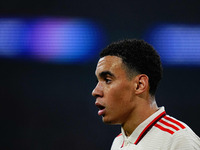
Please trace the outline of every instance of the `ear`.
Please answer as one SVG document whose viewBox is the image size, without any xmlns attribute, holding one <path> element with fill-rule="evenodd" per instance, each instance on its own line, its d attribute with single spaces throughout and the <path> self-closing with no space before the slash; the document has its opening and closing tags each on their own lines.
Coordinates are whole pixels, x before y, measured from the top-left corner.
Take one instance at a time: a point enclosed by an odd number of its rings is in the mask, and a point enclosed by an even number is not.
<svg viewBox="0 0 200 150">
<path fill-rule="evenodd" d="M 135 79 L 135 83 L 136 87 L 135 90 L 135 94 L 141 94 L 147 91 L 148 89 L 149 91 L 149 79 L 147 75 L 143 74 L 140 74 L 136 76 Z"/>
</svg>

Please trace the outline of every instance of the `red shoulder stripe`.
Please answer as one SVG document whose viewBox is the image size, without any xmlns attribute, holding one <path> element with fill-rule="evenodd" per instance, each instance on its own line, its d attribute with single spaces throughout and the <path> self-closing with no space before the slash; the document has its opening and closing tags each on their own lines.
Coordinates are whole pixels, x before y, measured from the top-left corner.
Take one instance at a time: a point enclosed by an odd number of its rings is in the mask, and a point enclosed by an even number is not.
<svg viewBox="0 0 200 150">
<path fill-rule="evenodd" d="M 171 134 L 175 133 L 171 130 L 166 128 L 165 128 L 160 125 L 156 123 L 154 126 L 158 128 L 163 131 L 165 131 Z"/>
<path fill-rule="evenodd" d="M 174 129 L 177 131 L 180 129 L 178 128 L 172 124 L 169 123 L 161 119 L 162 120 L 158 121 L 165 125 Z"/>
<path fill-rule="evenodd" d="M 174 123 L 179 126 L 183 129 L 186 127 L 179 122 L 170 117 L 166 116 L 164 116 L 165 119 L 172 122 L 173 123 Z"/>
<path fill-rule="evenodd" d="M 117 137 L 121 136 L 122 134 L 121 132 Z"/>
</svg>

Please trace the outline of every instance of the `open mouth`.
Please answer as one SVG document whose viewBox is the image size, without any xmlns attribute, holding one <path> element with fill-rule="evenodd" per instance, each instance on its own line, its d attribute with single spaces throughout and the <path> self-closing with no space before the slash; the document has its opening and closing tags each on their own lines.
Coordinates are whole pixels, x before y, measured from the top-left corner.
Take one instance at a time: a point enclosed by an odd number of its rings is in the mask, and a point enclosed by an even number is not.
<svg viewBox="0 0 200 150">
<path fill-rule="evenodd" d="M 98 109 L 101 110 L 105 109 L 105 107 L 101 105 L 97 105 Z"/>
<path fill-rule="evenodd" d="M 95 104 L 99 110 L 98 113 L 99 116 L 104 116 L 105 114 L 105 106 L 102 105 L 98 103 Z"/>
</svg>

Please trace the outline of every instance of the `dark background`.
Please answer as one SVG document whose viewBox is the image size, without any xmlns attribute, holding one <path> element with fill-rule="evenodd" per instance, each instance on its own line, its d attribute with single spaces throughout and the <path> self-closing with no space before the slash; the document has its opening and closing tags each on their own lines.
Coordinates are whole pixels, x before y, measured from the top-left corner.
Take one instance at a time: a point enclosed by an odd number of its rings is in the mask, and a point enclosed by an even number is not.
<svg viewBox="0 0 200 150">
<path fill-rule="evenodd" d="M 1 67 L 0 74 L 1 126 L 1 134 L 0 150 L 13 150 L 17 149 L 26 150 L 55 150 L 74 149 L 101 150 L 110 149 L 113 140 L 120 132 L 120 126 L 111 126 L 103 124 L 100 117 L 98 117 L 96 108 L 94 105 L 95 100 L 91 95 L 91 91 L 95 86 L 96 80 L 94 73 L 98 57 L 85 64 L 53 64 L 1 58 L 0 63 Z M 39 17 L 43 16 L 62 17 L 75 17 L 90 18 L 100 23 L 106 31 L 108 38 L 107 43 L 125 38 L 143 38 L 144 33 L 153 25 L 157 23 L 171 23 L 200 24 L 199 13 L 200 0 L 187 0 L 183 1 L 177 0 L 162 1 L 132 0 L 117 1 L 112 0 L 106 1 L 98 0 L 94 1 L 90 0 L 85 1 L 77 0 L 70 1 L 64 0 L 37 0 L 33 1 L 17 0 L 0 1 L 0 13 L 1 17 Z M 165 106 L 167 113 L 185 122 L 200 136 L 200 123 L 199 119 L 200 109 L 199 87 L 200 81 L 200 67 L 182 66 L 170 67 L 164 66 L 164 77 L 160 84 L 156 97 L 159 106 Z"/>
</svg>

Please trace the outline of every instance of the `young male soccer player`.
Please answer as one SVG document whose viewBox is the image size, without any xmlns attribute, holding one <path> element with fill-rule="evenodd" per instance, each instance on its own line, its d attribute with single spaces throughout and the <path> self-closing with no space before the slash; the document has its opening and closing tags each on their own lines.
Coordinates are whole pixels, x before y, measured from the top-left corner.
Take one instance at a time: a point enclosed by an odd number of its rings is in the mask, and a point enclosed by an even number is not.
<svg viewBox="0 0 200 150">
<path fill-rule="evenodd" d="M 96 99 L 95 105 L 99 108 L 98 115 L 102 116 L 103 123 L 114 124 L 121 124 L 121 133 L 114 139 L 111 150 L 116 150 L 120 149 L 133 150 L 135 149 L 140 150 L 200 150 L 200 139 L 186 124 L 166 114 L 164 107 L 158 107 L 155 99 L 155 95 L 158 84 L 162 77 L 162 67 L 159 55 L 152 46 L 142 40 L 131 39 L 133 40 L 125 40 L 113 43 L 112 43 L 100 53 L 100 58 L 97 65 L 95 74 L 97 75 L 98 82 L 92 94 Z"/>
</svg>

